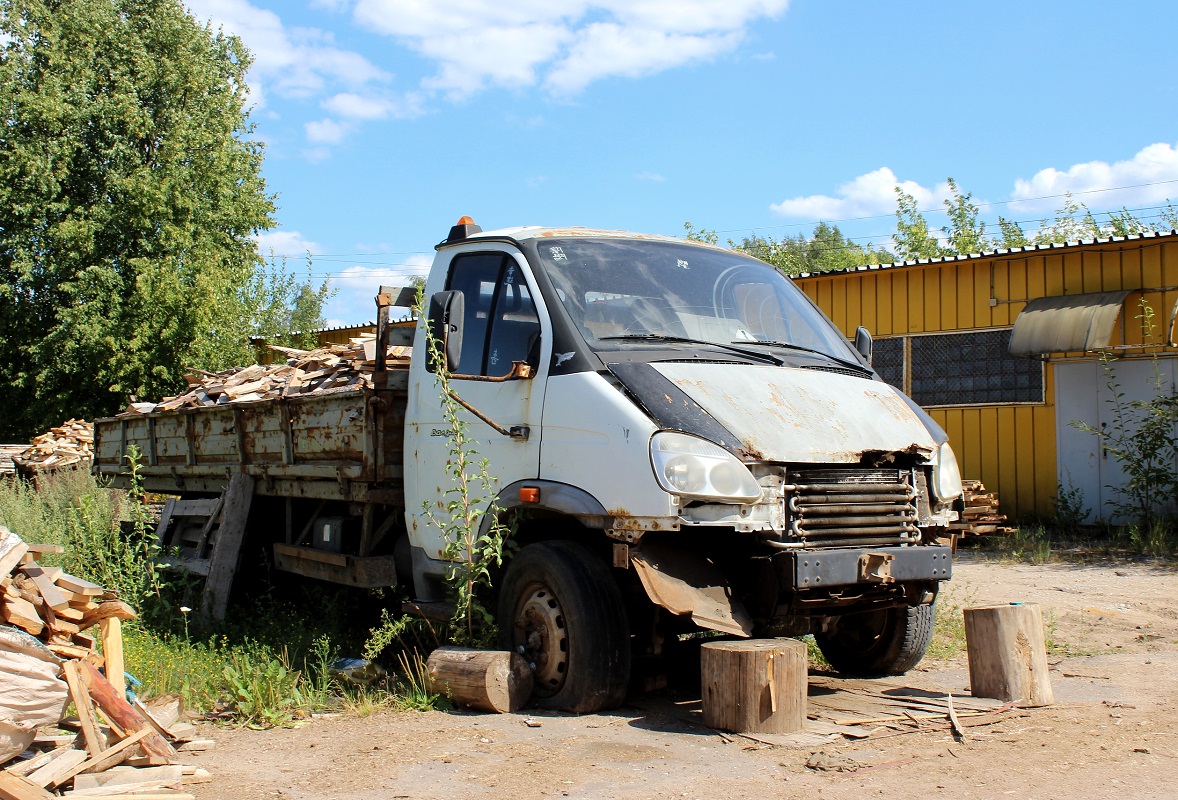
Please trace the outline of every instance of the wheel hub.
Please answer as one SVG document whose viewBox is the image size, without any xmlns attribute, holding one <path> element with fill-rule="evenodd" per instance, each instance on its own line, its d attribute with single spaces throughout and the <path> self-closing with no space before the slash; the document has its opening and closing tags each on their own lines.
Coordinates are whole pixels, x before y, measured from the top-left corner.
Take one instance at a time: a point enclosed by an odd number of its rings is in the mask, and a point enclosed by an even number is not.
<svg viewBox="0 0 1178 800">
<path fill-rule="evenodd" d="M 542 695 L 553 695 L 561 689 L 567 676 L 568 656 L 568 635 L 563 611 L 558 598 L 546 585 L 536 583 L 528 586 L 522 595 L 515 619 L 513 640 L 517 651 L 527 659 L 533 670 L 536 693 Z"/>
</svg>

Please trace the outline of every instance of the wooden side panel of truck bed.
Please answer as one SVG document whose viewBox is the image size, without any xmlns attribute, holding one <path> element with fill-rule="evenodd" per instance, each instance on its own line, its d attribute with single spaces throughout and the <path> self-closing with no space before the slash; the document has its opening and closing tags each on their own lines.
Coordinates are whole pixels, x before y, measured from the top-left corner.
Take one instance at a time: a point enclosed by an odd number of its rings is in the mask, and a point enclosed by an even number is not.
<svg viewBox="0 0 1178 800">
<path fill-rule="evenodd" d="M 219 491 L 230 471 L 243 471 L 256 477 L 257 493 L 283 496 L 391 502 L 400 498 L 406 393 L 402 390 L 350 389 L 336 392 L 102 419 L 95 423 L 95 471 L 125 486 L 129 452 L 137 447 L 146 489 L 171 493 Z"/>
</svg>

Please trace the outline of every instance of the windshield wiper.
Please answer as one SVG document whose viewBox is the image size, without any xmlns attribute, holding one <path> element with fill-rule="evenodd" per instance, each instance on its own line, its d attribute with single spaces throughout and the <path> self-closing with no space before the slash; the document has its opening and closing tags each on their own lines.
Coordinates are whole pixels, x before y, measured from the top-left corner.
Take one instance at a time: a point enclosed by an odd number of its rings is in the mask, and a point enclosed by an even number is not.
<svg viewBox="0 0 1178 800">
<path fill-rule="evenodd" d="M 754 344 L 769 346 L 775 346 L 818 355 L 831 360 L 845 367 L 859 371 L 867 375 L 872 374 L 872 370 L 859 363 L 837 357 L 820 350 L 788 342 L 776 341 L 758 341 Z"/>
<path fill-rule="evenodd" d="M 736 353 L 755 360 L 780 366 L 784 363 L 781 359 L 771 355 L 727 344 L 704 340 L 660 334 L 647 333 L 649 334 L 629 334 L 598 337 L 598 341 L 615 340 L 630 340 L 653 341 L 689 344 L 694 344 L 710 346 Z"/>
</svg>

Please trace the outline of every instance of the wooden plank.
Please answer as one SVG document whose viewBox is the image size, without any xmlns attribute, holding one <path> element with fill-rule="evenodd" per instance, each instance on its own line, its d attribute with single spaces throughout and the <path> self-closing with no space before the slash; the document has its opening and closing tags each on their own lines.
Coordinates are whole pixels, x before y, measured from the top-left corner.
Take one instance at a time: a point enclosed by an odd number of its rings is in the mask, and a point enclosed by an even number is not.
<svg viewBox="0 0 1178 800">
<path fill-rule="evenodd" d="M 8 575 L 21 561 L 28 552 L 28 547 L 19 536 L 12 532 L 6 527 L 0 525 L 0 577 Z"/>
<path fill-rule="evenodd" d="M 202 598 L 202 615 L 215 620 L 223 620 L 228 606 L 229 595 L 236 570 L 253 493 L 254 478 L 243 472 L 236 472 L 231 477 L 223 498 L 220 525 Z"/>
<path fill-rule="evenodd" d="M 34 556 L 39 556 L 43 554 L 63 554 L 65 551 L 63 545 L 44 543 L 27 543 L 28 549 Z"/>
<path fill-rule="evenodd" d="M 53 759 L 55 750 L 51 750 L 39 754 L 27 760 L 8 767 L 0 771 L 0 775 L 9 773 L 25 777 L 33 772 Z"/>
<path fill-rule="evenodd" d="M 75 595 L 80 595 L 88 597 L 100 596 L 105 593 L 105 589 L 101 586 L 68 574 L 63 574 L 55 579 L 55 583 L 59 588 Z"/>
<path fill-rule="evenodd" d="M 67 794 L 76 794 L 81 791 L 104 787 L 129 786 L 148 784 L 162 784 L 154 788 L 172 788 L 179 789 L 183 780 L 183 769 L 181 765 L 166 765 L 139 769 L 124 767 L 119 767 L 100 773 L 81 774 L 75 777 L 73 792 Z"/>
<path fill-rule="evenodd" d="M 75 773 L 70 771 L 87 761 L 87 755 L 85 751 L 71 748 L 62 748 L 49 763 L 43 766 L 29 775 L 28 780 L 40 787 L 49 787 L 65 781 Z"/>
<path fill-rule="evenodd" d="M 45 602 L 54 610 L 65 609 L 69 608 L 69 600 L 66 596 L 55 584 L 50 572 L 39 566 L 27 565 L 21 568 L 25 575 L 32 579 Z"/>
<path fill-rule="evenodd" d="M 116 617 L 124 621 L 135 619 L 137 615 L 133 608 L 123 601 L 119 600 L 111 600 L 100 603 L 97 609 L 88 613 L 79 624 L 80 629 L 84 630 L 108 618 Z"/>
<path fill-rule="evenodd" d="M 201 530 L 194 549 L 197 557 L 204 557 L 205 547 L 208 541 L 213 528 L 217 524 L 219 516 L 224 505 L 224 495 L 216 499 L 216 504 L 207 519 Z"/>
<path fill-rule="evenodd" d="M 152 729 L 146 728 L 131 735 L 99 754 L 96 758 L 88 759 L 77 765 L 64 777 L 59 780 L 58 784 L 63 783 L 78 774 L 92 772 L 101 772 L 119 764 L 132 754 L 136 745 L 142 746 L 145 739 L 155 733 Z"/>
<path fill-rule="evenodd" d="M 54 800 L 55 796 L 47 791 L 42 787 L 30 781 L 26 778 L 6 770 L 0 772 L 0 800 Z"/>
<path fill-rule="evenodd" d="M 142 798 L 149 795 L 156 796 L 161 795 L 171 798 L 180 797 L 183 793 L 179 791 L 183 783 L 182 778 L 175 781 L 163 780 L 141 781 L 137 783 L 123 784 L 113 784 L 87 789 L 66 791 L 62 797 L 85 798 L 117 797 L 122 798 Z"/>
<path fill-rule="evenodd" d="M 177 499 L 173 497 L 169 497 L 161 514 L 160 518 L 156 531 L 157 544 L 162 548 L 166 548 L 167 544 L 165 537 Z"/>
<path fill-rule="evenodd" d="M 161 757 L 167 760 L 175 760 L 176 752 L 163 738 L 158 735 L 137 710 L 128 703 L 121 693 L 116 692 L 110 682 L 89 663 L 81 661 L 83 675 L 92 698 L 108 719 L 121 729 L 130 733 L 134 731 L 145 732 L 145 736 L 142 741 L 142 747 L 147 754 Z"/>
<path fill-rule="evenodd" d="M 87 752 L 91 757 L 95 757 L 105 749 L 105 740 L 99 733 L 92 703 L 80 671 L 79 661 L 68 660 L 63 665 L 63 669 L 67 682 L 70 694 L 77 712 Z"/>
<path fill-rule="evenodd" d="M 14 598 L 7 596 L 0 597 L 0 617 L 13 625 L 18 627 L 35 636 L 40 634 L 44 629 L 44 622 L 38 614 L 35 605 L 21 597 Z"/>
<path fill-rule="evenodd" d="M 126 688 L 123 648 L 123 641 L 121 631 L 121 620 L 116 616 L 102 620 L 99 624 L 100 628 L 103 653 L 106 664 L 106 675 L 112 686 L 121 694 L 125 694 Z"/>
</svg>

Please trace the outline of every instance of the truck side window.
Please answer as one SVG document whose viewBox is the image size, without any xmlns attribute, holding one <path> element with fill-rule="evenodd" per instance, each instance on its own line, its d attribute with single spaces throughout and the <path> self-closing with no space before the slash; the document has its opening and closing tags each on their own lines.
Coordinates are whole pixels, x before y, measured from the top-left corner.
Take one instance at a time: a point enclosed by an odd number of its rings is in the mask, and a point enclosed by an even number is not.
<svg viewBox="0 0 1178 800">
<path fill-rule="evenodd" d="M 457 256 L 452 264 L 446 288 L 463 291 L 464 295 L 463 343 L 457 373 L 499 377 L 508 373 L 514 361 L 525 361 L 537 365 L 540 328 L 535 306 L 518 264 L 511 256 L 501 253 L 484 253 Z"/>
</svg>

